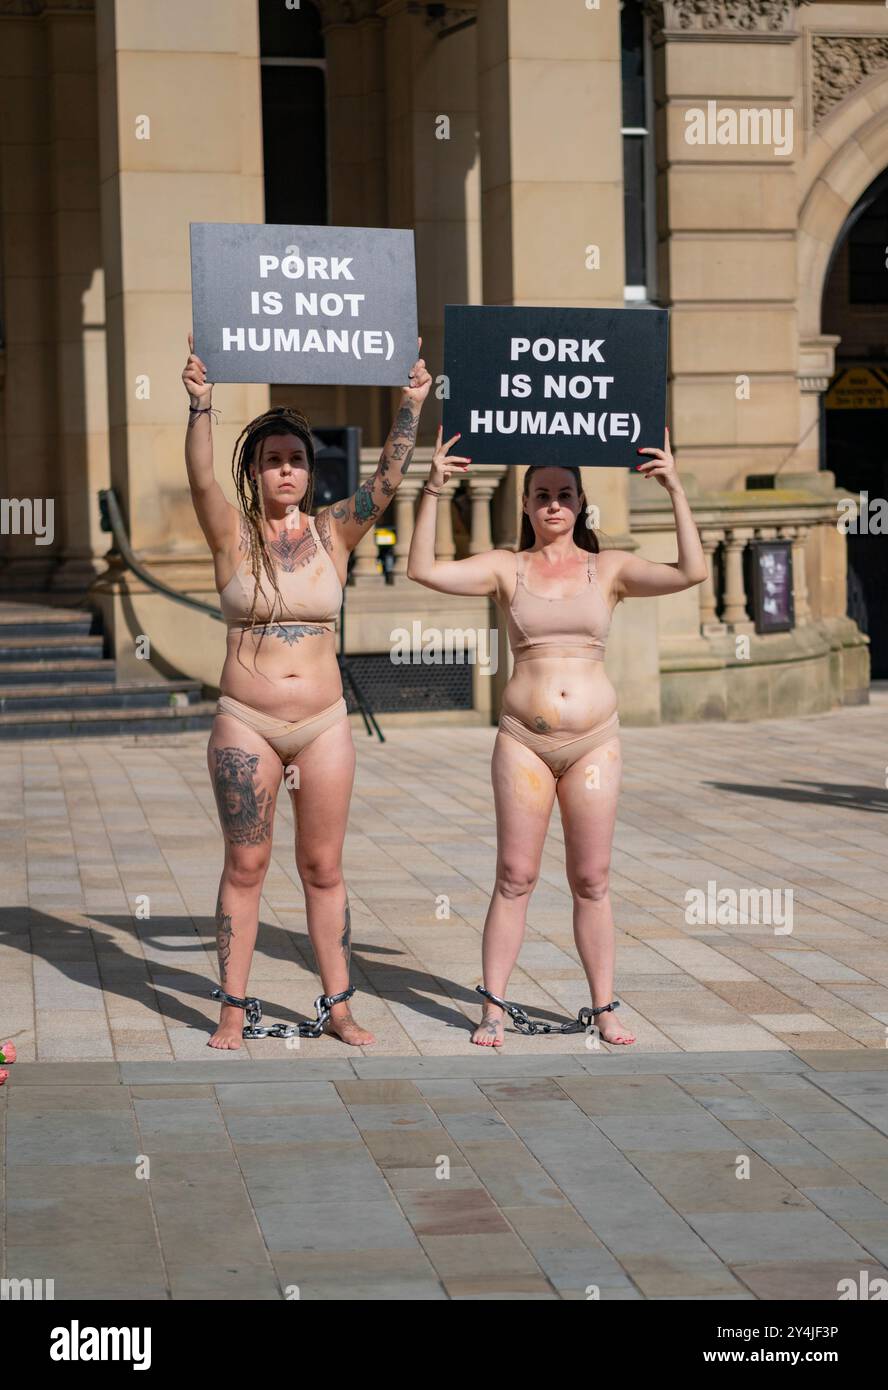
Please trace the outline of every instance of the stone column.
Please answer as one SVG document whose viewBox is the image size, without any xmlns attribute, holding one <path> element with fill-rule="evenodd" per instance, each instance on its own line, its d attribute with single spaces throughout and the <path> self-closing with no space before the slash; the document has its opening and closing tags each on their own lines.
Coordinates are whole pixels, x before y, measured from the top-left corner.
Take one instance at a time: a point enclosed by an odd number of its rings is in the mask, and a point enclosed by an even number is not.
<svg viewBox="0 0 888 1390">
<path fill-rule="evenodd" d="M 316 0 L 322 18 L 326 63 L 328 176 L 330 225 L 380 227 L 399 225 L 389 221 L 386 200 L 386 125 L 385 22 L 376 12 L 377 0 Z M 340 423 L 360 426 L 367 446 L 380 444 L 390 427 L 392 393 L 383 387 L 331 386 L 299 387 L 299 400 L 305 400 L 309 418 L 325 424 Z M 284 401 L 286 388 L 278 388 Z"/>
<path fill-rule="evenodd" d="M 468 479 L 471 507 L 471 525 L 469 549 L 470 554 L 484 553 L 493 547 L 490 518 L 490 502 L 499 482 L 481 475 L 469 475 Z"/>
<path fill-rule="evenodd" d="M 415 228 L 418 309 L 423 354 L 434 378 L 443 373 L 443 328 L 445 303 L 478 303 L 481 299 L 478 123 L 476 71 L 477 27 L 455 27 L 475 16 L 475 0 L 458 0 L 445 6 L 416 4 L 411 0 L 383 0 L 376 12 L 385 22 L 385 42 L 388 226 Z M 433 396 L 428 402 L 420 427 L 420 440 L 431 443 L 440 419 L 438 400 Z"/>
<path fill-rule="evenodd" d="M 800 440 L 796 254 L 797 196 L 795 167 L 804 153 L 796 22 L 799 0 L 765 0 L 757 5 L 708 0 L 644 0 L 654 33 L 657 152 L 661 208 L 658 284 L 665 303 L 671 303 L 671 433 L 687 468 L 709 488 L 738 489 L 750 473 L 773 473 L 783 466 Z M 769 130 L 743 116 L 743 112 L 767 112 Z M 780 129 L 772 123 L 772 112 L 779 111 Z"/>
<path fill-rule="evenodd" d="M 793 600 L 795 626 L 807 625 L 812 620 L 807 587 L 805 547 L 811 528 L 803 525 L 779 527 L 780 539 L 790 539 L 792 546 Z"/>
<path fill-rule="evenodd" d="M 408 557 L 414 526 L 416 498 L 423 484 L 420 478 L 403 480 L 398 487 L 395 499 L 396 518 L 395 525 L 396 537 L 394 575 L 406 575 Z"/>
<path fill-rule="evenodd" d="M 196 0 L 183 8 L 176 0 L 102 0 L 96 13 L 103 260 L 106 278 L 108 391 L 112 483 L 120 499 L 135 550 L 159 576 L 177 588 L 200 594 L 215 594 L 210 557 L 193 512 L 183 458 L 187 399 L 181 380 L 191 322 L 189 221 L 263 222 L 264 204 L 258 21 L 257 7 L 234 0 Z M 221 385 L 213 394 L 222 419 L 213 429 L 217 477 L 233 501 L 230 462 L 234 441 L 245 423 L 268 406 L 268 386 Z M 115 595 L 116 581 L 102 577 L 93 588 L 96 595 Z M 106 618 L 123 621 L 120 609 L 105 602 Z"/>
<path fill-rule="evenodd" d="M 108 548 L 108 536 L 101 532 L 97 492 L 109 482 L 104 273 L 97 174 L 98 146 L 95 16 L 83 8 L 55 1 L 45 14 L 50 128 L 51 227 L 55 292 L 59 443 L 58 466 L 62 537 L 61 563 L 52 575 L 52 588 L 83 594 L 104 566 L 102 557 Z"/>
<path fill-rule="evenodd" d="M 800 395 L 799 444 L 783 471 L 795 473 L 802 472 L 818 472 L 825 461 L 821 457 L 821 422 L 823 407 L 823 397 L 835 372 L 835 351 L 840 339 L 838 335 L 820 335 L 817 339 L 801 341 L 798 380 Z"/>
<path fill-rule="evenodd" d="M 55 539 L 51 544 L 37 544 L 33 532 L 0 535 L 4 589 L 39 590 L 46 587 L 59 552 L 64 490 L 58 467 L 59 437 L 54 264 L 55 239 L 50 211 L 54 203 L 54 186 L 48 153 L 53 125 L 48 91 L 50 80 L 44 19 L 30 6 L 21 5 L 0 15 L 0 78 L 3 88 L 3 110 L 0 122 L 0 159 L 2 163 L 2 259 L 5 347 L 2 498 L 39 500 L 48 522 L 48 501 L 53 501 Z"/>
<path fill-rule="evenodd" d="M 481 149 L 482 256 L 484 303 L 506 305 L 623 306 L 624 250 L 621 117 L 621 56 L 619 6 L 610 3 L 593 10 L 581 3 L 540 6 L 539 0 L 482 0 L 478 25 L 478 101 Z M 601 469 L 585 482 L 601 509 L 603 527 L 614 536 L 629 531 L 628 486 L 625 470 Z M 523 467 L 509 469 L 505 503 L 518 528 Z M 600 269 L 590 269 L 592 246 L 598 249 Z"/>
<path fill-rule="evenodd" d="M 726 630 L 726 625 L 716 619 L 716 598 L 712 572 L 715 552 L 725 534 L 720 530 L 700 530 L 700 537 L 706 565 L 707 576 L 699 588 L 699 611 L 701 632 L 705 635 L 722 635 Z"/>
<path fill-rule="evenodd" d="M 749 619 L 747 611 L 747 597 L 743 571 L 743 552 L 747 542 L 752 536 L 752 528 L 729 528 L 725 534 L 725 567 L 724 622 L 735 632 L 754 631 L 754 623 Z"/>
<path fill-rule="evenodd" d="M 355 559 L 352 571 L 352 580 L 357 583 L 368 580 L 375 580 L 379 578 L 377 567 L 378 554 L 375 536 L 375 527 L 371 527 L 369 531 L 363 536 L 355 550 Z"/>
</svg>

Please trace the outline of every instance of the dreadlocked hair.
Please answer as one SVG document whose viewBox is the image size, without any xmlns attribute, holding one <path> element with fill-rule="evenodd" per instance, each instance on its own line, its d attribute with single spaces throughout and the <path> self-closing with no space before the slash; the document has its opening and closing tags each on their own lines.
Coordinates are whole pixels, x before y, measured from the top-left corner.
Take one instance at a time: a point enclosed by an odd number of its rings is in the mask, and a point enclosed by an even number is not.
<svg viewBox="0 0 888 1390">
<path fill-rule="evenodd" d="M 266 540 L 264 525 L 266 518 L 260 480 L 250 476 L 250 465 L 260 462 L 262 441 L 269 436 L 291 434 L 304 443 L 308 462 L 308 486 L 299 507 L 308 515 L 313 507 L 315 468 L 315 448 L 308 419 L 299 411 L 290 407 L 276 407 L 251 421 L 240 434 L 235 442 L 232 458 L 232 472 L 239 506 L 249 539 L 250 566 L 254 579 L 254 592 L 248 625 L 251 631 L 256 627 L 256 609 L 263 572 L 268 578 L 275 595 L 269 622 L 275 621 L 277 603 L 283 614 L 283 600 L 280 592 L 275 564 Z"/>
<path fill-rule="evenodd" d="M 527 499 L 529 495 L 532 475 L 543 468 L 556 467 L 573 475 L 581 505 L 573 528 L 573 542 L 579 548 L 596 554 L 600 552 L 600 543 L 594 530 L 587 526 L 584 514 L 586 503 L 579 466 L 559 464 L 561 465 L 531 465 L 526 469 L 523 485 L 523 498 Z M 529 515 L 522 513 L 518 551 L 532 548 L 535 543 L 535 535 Z"/>
</svg>

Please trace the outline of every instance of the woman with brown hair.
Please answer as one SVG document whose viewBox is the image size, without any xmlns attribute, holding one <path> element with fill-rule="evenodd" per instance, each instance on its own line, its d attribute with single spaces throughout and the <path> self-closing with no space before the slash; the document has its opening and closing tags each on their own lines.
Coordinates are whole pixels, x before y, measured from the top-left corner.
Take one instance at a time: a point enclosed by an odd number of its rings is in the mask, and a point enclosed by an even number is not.
<svg viewBox="0 0 888 1390">
<path fill-rule="evenodd" d="M 621 755 L 616 692 L 602 664 L 613 610 L 622 599 L 672 594 L 702 582 L 706 573 L 703 550 L 666 437 L 664 449 L 638 449 L 653 458 L 636 466 L 645 477 L 655 477 L 671 496 L 677 532 L 678 561 L 658 564 L 621 550 L 600 551 L 577 467 L 530 466 L 524 476 L 521 534 L 517 551 L 495 550 L 456 561 L 435 561 L 435 506 L 442 486 L 455 471 L 464 471 L 470 460 L 447 456 L 459 435 L 443 444 L 441 430 L 417 517 L 408 564 L 408 575 L 430 588 L 455 595 L 489 595 L 505 613 L 515 668 L 504 692 L 492 763 L 498 846 L 496 881 L 485 923 L 482 948 L 485 1008 L 471 1040 L 478 1045 L 502 1046 L 504 1010 L 494 999 L 503 999 L 523 941 L 529 899 L 539 875 L 543 847 L 555 798 L 559 801 L 565 844 L 567 876 L 573 900 L 573 934 L 592 996 L 592 1014 L 604 1042 L 630 1045 L 635 1036 L 616 1020 L 614 993 L 615 932 L 608 890 L 608 872 L 621 776 Z"/>
<path fill-rule="evenodd" d="M 411 464 L 421 409 L 432 381 L 421 358 L 413 365 L 375 474 L 350 497 L 311 516 L 315 449 L 309 424 L 300 412 L 284 407 L 272 409 L 248 424 L 235 443 L 232 469 L 239 506 L 229 503 L 214 475 L 210 386 L 189 334 L 189 355 L 182 376 L 190 401 L 185 452 L 193 505 L 213 556 L 222 613 L 228 625 L 227 653 L 220 680 L 221 695 L 208 746 L 208 763 L 226 845 L 216 910 L 216 930 L 222 1005 L 220 1023 L 208 1045 L 224 1049 L 241 1047 L 248 977 L 257 933 L 260 895 L 271 855 L 273 815 L 282 775 L 291 793 L 296 827 L 296 864 L 305 897 L 308 930 L 322 980 L 327 1028 L 345 1042 L 358 1046 L 374 1042 L 373 1035 L 354 1022 L 348 1005 L 351 934 L 348 898 L 342 872 L 342 853 L 356 758 L 336 656 L 335 619 L 341 607 L 349 555 L 387 506 Z"/>
</svg>

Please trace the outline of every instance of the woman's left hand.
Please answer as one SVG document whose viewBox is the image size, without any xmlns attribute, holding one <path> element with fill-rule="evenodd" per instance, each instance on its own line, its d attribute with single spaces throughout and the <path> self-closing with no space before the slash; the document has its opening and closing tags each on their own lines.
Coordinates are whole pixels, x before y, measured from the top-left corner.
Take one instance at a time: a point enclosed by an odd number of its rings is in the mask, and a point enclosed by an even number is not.
<svg viewBox="0 0 888 1390">
<path fill-rule="evenodd" d="M 638 454 L 646 454 L 654 456 L 649 462 L 642 463 L 636 466 L 638 473 L 647 478 L 654 477 L 668 491 L 673 491 L 681 486 L 670 445 L 668 427 L 665 428 L 664 449 L 648 448 L 637 449 Z"/>
<path fill-rule="evenodd" d="M 427 370 L 424 360 L 420 356 L 411 369 L 409 375 L 409 384 L 403 390 L 404 397 L 421 405 L 428 394 L 432 380 L 431 376 Z M 418 345 L 421 350 L 422 339 L 418 338 Z"/>
</svg>

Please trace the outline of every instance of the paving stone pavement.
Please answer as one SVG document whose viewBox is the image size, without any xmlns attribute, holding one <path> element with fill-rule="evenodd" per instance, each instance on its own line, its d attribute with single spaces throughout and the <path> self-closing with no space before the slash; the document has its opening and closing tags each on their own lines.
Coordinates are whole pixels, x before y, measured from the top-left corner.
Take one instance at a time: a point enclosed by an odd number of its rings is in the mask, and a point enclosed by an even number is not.
<svg viewBox="0 0 888 1390">
<path fill-rule="evenodd" d="M 836 1299 L 839 1279 L 870 1280 L 888 1275 L 888 1070 L 884 1051 L 783 1051 L 717 1053 L 558 1054 L 368 1059 L 278 1060 L 232 1067 L 221 1057 L 208 1062 L 16 1063 L 14 1083 L 0 1092 L 6 1174 L 3 1277 L 53 1280 L 55 1299 L 420 1300 Z"/>
<path fill-rule="evenodd" d="M 624 777 L 612 858 L 611 893 L 618 936 L 617 991 L 642 1051 L 882 1049 L 888 1033 L 887 689 L 878 688 L 870 705 L 797 720 L 623 729 Z M 205 734 L 0 745 L 0 978 L 3 982 L 2 1029 L 16 1040 L 22 1060 L 210 1060 L 206 1040 L 219 1008 L 208 997 L 216 979 L 213 915 L 221 863 L 221 839 L 205 763 Z M 470 1023 L 479 1016 L 480 936 L 496 863 L 489 765 L 494 729 L 439 726 L 389 729 L 385 746 L 355 730 L 359 766 L 345 857 L 355 949 L 356 1015 L 378 1038 L 368 1053 L 400 1057 L 466 1053 Z M 303 899 L 294 864 L 291 808 L 281 797 L 251 984 L 271 1021 L 309 1017 L 319 986 L 307 937 Z M 560 822 L 556 810 L 510 996 L 556 1020 L 575 1013 L 589 995 L 573 944 Z M 791 932 L 777 922 L 687 921 L 688 892 L 765 892 L 777 918 L 792 894 Z M 248 1044 L 230 1063 L 286 1055 L 282 1041 Z M 328 1037 L 306 1045 L 312 1058 L 346 1055 L 345 1045 Z M 540 1041 L 512 1034 L 509 1050 L 536 1056 Z"/>
<path fill-rule="evenodd" d="M 355 1051 L 328 1037 L 294 1046 L 267 1039 L 222 1056 L 205 1045 L 215 1017 L 214 905 L 222 851 L 201 735 L 0 745 L 0 1038 L 15 1037 L 20 1055 L 0 1096 L 6 1176 L 2 1277 L 54 1278 L 56 1297 L 176 1299 L 548 1299 L 835 1299 L 838 1279 L 884 1276 L 888 1257 L 888 962 L 885 835 L 888 690 L 874 689 L 871 705 L 798 720 L 623 729 L 624 776 L 610 882 L 618 935 L 617 993 L 639 1039 L 630 1050 L 575 1037 L 526 1038 L 510 1031 L 502 1053 L 481 1053 L 468 1043 L 480 966 L 480 936 L 496 859 L 488 760 L 495 731 L 471 727 L 393 728 L 384 747 L 355 732 L 360 762 L 345 858 L 355 945 L 356 1016 L 378 1035 L 375 1046 Z M 271 1021 L 305 1017 L 318 990 L 293 858 L 290 808 L 281 802 L 252 981 Z M 574 949 L 557 811 L 510 996 L 553 1020 L 572 1014 L 589 999 Z M 768 892 L 779 916 L 792 892 L 792 924 L 687 919 L 687 893 Z"/>
</svg>

